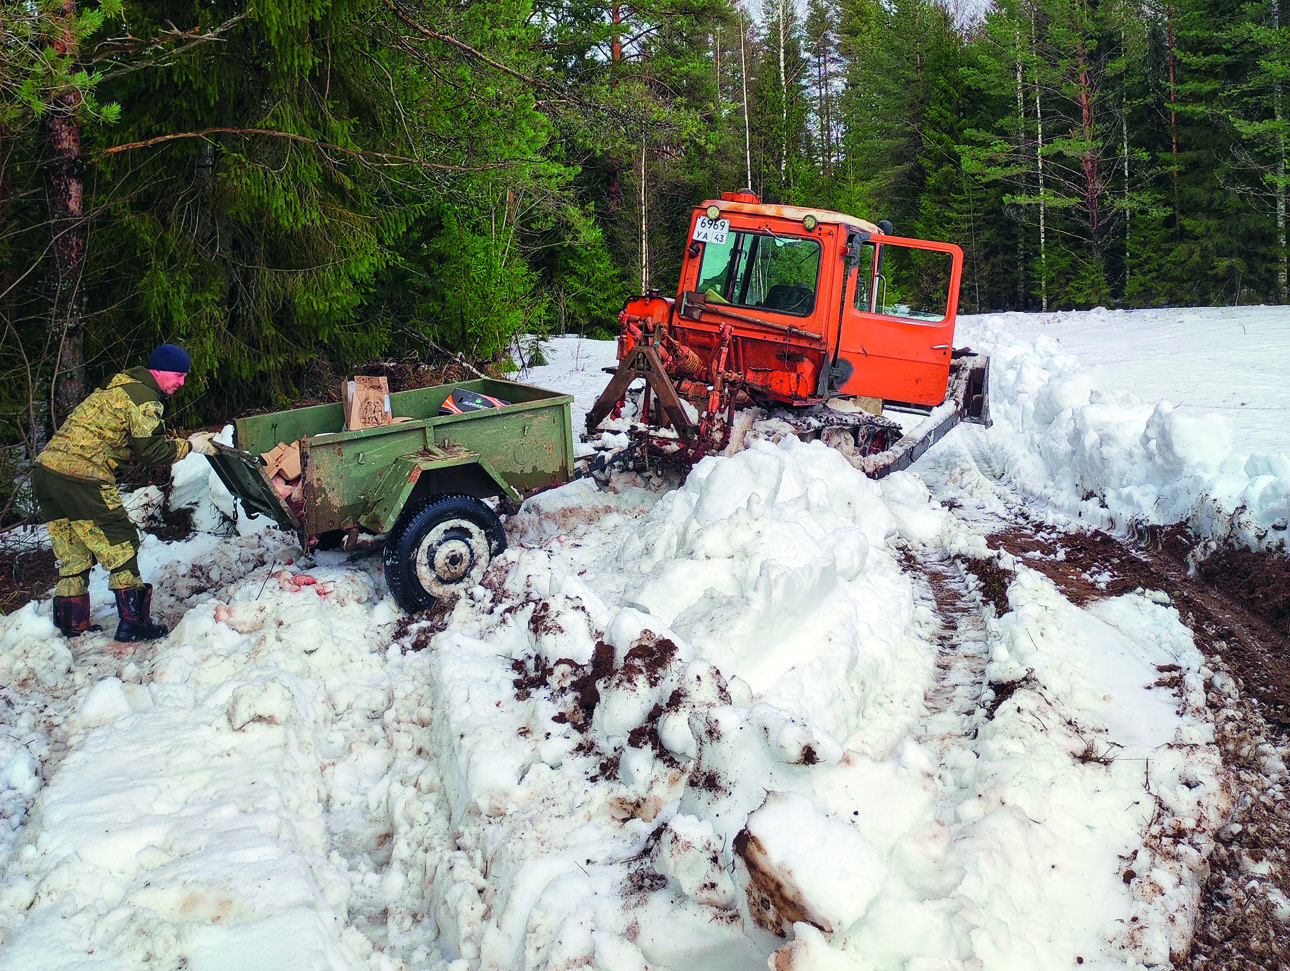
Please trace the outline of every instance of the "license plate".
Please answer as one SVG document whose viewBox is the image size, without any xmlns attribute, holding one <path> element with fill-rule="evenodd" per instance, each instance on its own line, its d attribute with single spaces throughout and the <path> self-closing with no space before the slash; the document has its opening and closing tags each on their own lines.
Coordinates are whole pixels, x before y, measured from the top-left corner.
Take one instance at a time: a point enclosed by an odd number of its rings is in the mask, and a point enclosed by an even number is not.
<svg viewBox="0 0 1290 971">
<path fill-rule="evenodd" d="M 702 215 L 697 221 L 692 238 L 694 241 L 722 244 L 726 242 L 731 222 L 727 219 L 711 219 Z"/>
</svg>

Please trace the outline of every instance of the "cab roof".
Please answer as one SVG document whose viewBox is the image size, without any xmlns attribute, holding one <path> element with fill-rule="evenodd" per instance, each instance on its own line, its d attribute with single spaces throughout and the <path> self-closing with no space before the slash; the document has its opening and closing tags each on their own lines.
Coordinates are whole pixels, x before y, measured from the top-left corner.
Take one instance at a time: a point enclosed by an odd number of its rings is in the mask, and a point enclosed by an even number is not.
<svg viewBox="0 0 1290 971">
<path fill-rule="evenodd" d="M 698 209 L 705 210 L 710 206 L 715 205 L 724 213 L 734 214 L 761 215 L 785 218 L 800 223 L 807 214 L 812 215 L 821 223 L 839 224 L 875 235 L 880 235 L 881 231 L 876 224 L 847 214 L 828 210 L 795 206 L 746 203 L 724 199 L 710 199 L 701 203 Z"/>
</svg>

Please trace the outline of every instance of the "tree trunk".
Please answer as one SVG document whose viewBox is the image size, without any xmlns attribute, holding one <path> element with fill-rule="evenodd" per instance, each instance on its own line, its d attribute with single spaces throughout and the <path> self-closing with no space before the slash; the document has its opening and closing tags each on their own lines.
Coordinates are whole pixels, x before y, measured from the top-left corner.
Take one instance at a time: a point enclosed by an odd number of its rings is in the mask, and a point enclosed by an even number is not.
<svg viewBox="0 0 1290 971">
<path fill-rule="evenodd" d="M 1019 28 L 1014 35 L 1017 55 L 1015 67 L 1015 88 L 1017 112 L 1017 137 L 1019 154 L 1023 151 L 1026 137 L 1024 65 L 1021 53 L 1022 45 Z M 1028 296 L 1026 290 L 1026 254 L 1025 250 L 1026 236 L 1022 220 L 1023 231 L 1017 232 L 1017 264 L 1018 268 L 1017 291 L 1018 310 L 1026 310 L 1028 305 Z"/>
<path fill-rule="evenodd" d="M 51 247 L 52 332 L 59 340 L 58 362 L 53 384 L 53 418 L 57 426 L 84 397 L 83 298 L 80 288 L 85 262 L 84 185 L 80 168 L 81 131 L 74 114 L 83 100 L 80 89 L 58 92 L 49 107 L 47 148 L 49 152 L 47 199 L 52 234 Z M 60 56 L 75 55 L 72 22 L 76 14 L 75 0 L 65 0 L 52 16 L 50 45 Z"/>
<path fill-rule="evenodd" d="M 1167 30 L 1166 34 L 1168 51 L 1171 142 L 1171 150 L 1173 159 L 1172 172 L 1174 223 L 1174 232 L 1175 240 L 1181 239 L 1182 229 L 1179 178 L 1180 174 L 1176 84 L 1177 84 L 1176 55 L 1174 32 L 1174 8 L 1171 3 L 1166 9 L 1167 23 Z"/>
<path fill-rule="evenodd" d="M 741 40 L 740 50 L 741 58 L 741 68 L 745 138 L 746 182 L 746 188 L 752 189 L 753 183 L 751 169 L 751 148 L 746 55 L 746 43 L 747 27 L 741 15 L 739 19 Z"/>
<path fill-rule="evenodd" d="M 714 75 L 716 91 L 716 102 L 715 106 L 719 117 L 721 109 L 722 99 L 721 74 L 721 28 L 717 27 L 714 34 L 713 54 L 714 66 Z"/>
<path fill-rule="evenodd" d="M 1046 232 L 1045 176 L 1043 162 L 1044 135 L 1040 86 L 1037 78 L 1034 87 L 1034 99 L 1036 115 L 1036 160 L 1039 203 L 1039 233 L 1041 288 L 1041 309 L 1046 312 L 1048 308 L 1048 284 L 1049 276 L 1047 263 Z M 1035 45 L 1035 24 L 1032 18 L 1031 27 L 1031 37 L 1032 55 Z"/>
<path fill-rule="evenodd" d="M 1127 115 L 1128 111 L 1123 92 L 1121 98 L 1121 132 L 1123 164 L 1122 165 L 1124 210 L 1125 214 L 1125 269 L 1124 274 L 1126 291 L 1128 286 L 1131 265 L 1131 245 L 1132 211 L 1130 195 L 1130 147 L 1127 123 Z"/>
<path fill-rule="evenodd" d="M 1102 214 L 1101 207 L 1102 195 L 1100 161 L 1095 141 L 1095 106 L 1092 87 L 1093 77 L 1086 47 L 1082 39 L 1077 52 L 1078 64 L 1077 76 L 1081 117 L 1080 130 L 1085 147 L 1081 159 L 1084 177 L 1084 194 L 1089 230 L 1094 252 L 1100 254 L 1102 249 Z"/>
<path fill-rule="evenodd" d="M 1276 138 L 1276 175 L 1275 179 L 1276 219 L 1278 253 L 1277 286 L 1278 299 L 1283 304 L 1289 302 L 1288 283 L 1290 279 L 1289 254 L 1287 254 L 1287 175 L 1286 142 L 1282 96 L 1282 83 L 1279 77 L 1273 76 L 1273 101 Z M 1271 0 L 1273 37 L 1280 37 L 1280 0 Z"/>
<path fill-rule="evenodd" d="M 779 164 L 781 191 L 786 180 L 786 172 L 788 148 L 788 128 L 787 115 L 788 101 L 785 57 L 786 39 L 786 17 L 788 8 L 787 0 L 780 0 L 779 19 L 778 57 L 779 77 L 781 92 L 781 128 Z"/>
<path fill-rule="evenodd" d="M 829 106 L 829 96 L 828 89 L 829 81 L 827 49 L 823 45 L 817 60 L 817 82 L 818 116 L 820 128 L 821 171 L 826 181 L 831 177 L 831 156 Z"/>
<path fill-rule="evenodd" d="M 613 34 L 611 40 L 611 62 L 616 65 L 621 63 L 623 56 L 623 50 L 620 30 L 622 23 L 622 8 L 620 3 L 615 0 L 611 7 L 611 20 L 613 27 Z"/>
</svg>

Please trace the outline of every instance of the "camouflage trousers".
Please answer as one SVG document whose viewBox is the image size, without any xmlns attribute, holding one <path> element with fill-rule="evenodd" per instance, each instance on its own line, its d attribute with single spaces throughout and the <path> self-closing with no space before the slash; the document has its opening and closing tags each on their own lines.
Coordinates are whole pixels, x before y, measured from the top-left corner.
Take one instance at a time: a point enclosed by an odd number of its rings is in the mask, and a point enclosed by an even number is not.
<svg viewBox="0 0 1290 971">
<path fill-rule="evenodd" d="M 60 579 L 54 590 L 56 596 L 73 597 L 87 593 L 90 572 L 95 561 L 109 572 L 109 588 L 114 590 L 143 586 L 137 558 L 140 543 L 138 533 L 125 510 L 118 489 L 112 484 L 87 482 L 60 475 L 37 465 L 33 467 L 32 486 L 43 520 L 47 523 L 51 543 L 58 565 Z"/>
</svg>

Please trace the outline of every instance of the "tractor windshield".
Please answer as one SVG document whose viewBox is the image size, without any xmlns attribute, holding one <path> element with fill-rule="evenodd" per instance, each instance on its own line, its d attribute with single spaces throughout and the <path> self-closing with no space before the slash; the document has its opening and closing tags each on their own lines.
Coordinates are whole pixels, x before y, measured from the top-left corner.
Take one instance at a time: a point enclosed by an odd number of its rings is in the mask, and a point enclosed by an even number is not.
<svg viewBox="0 0 1290 971">
<path fill-rule="evenodd" d="M 706 241 L 699 276 L 699 290 L 712 302 L 768 310 L 796 316 L 807 316 L 814 310 L 821 253 L 820 243 L 814 239 L 735 231 L 723 234 L 724 239 Z"/>
</svg>

